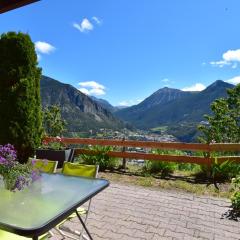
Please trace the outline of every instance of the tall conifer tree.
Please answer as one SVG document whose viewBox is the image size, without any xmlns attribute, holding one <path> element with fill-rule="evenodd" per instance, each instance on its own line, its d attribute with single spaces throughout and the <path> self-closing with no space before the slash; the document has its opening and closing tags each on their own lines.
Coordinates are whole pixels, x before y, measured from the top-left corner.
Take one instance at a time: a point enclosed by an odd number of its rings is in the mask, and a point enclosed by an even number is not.
<svg viewBox="0 0 240 240">
<path fill-rule="evenodd" d="M 35 51 L 35 47 L 29 35 L 22 33 L 9 32 L 0 36 L 0 144 L 12 143 L 17 149 L 20 162 L 25 162 L 34 152 L 34 148 L 40 144 L 42 133 L 42 117 L 41 110 L 40 87 L 40 82 L 41 70 L 38 66 L 37 55 Z"/>
</svg>

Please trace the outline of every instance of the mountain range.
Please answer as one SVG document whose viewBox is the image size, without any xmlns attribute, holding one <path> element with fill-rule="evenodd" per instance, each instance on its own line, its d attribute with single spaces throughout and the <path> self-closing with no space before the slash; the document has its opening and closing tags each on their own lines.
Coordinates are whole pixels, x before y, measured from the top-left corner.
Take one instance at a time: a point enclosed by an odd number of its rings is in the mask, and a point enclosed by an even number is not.
<svg viewBox="0 0 240 240">
<path fill-rule="evenodd" d="M 204 90 L 199 92 L 183 91 L 177 89 L 167 88 L 167 87 L 160 89 L 137 105 L 127 108 L 115 112 L 115 116 L 134 125 L 136 128 L 145 129 L 151 129 L 159 127 L 160 129 L 164 127 L 168 129 L 168 133 L 172 134 L 182 141 L 192 141 L 197 132 L 196 126 L 202 121 L 204 120 L 204 114 L 211 114 L 210 106 L 213 101 L 218 98 L 227 96 L 227 92 L 226 89 L 235 87 L 234 86 L 221 80 L 217 80 Z"/>
<path fill-rule="evenodd" d="M 181 141 L 195 141 L 197 134 L 197 125 L 204 120 L 204 114 L 211 114 L 210 106 L 213 101 L 218 98 L 227 96 L 227 89 L 235 86 L 220 80 L 219 79 L 202 91 L 198 92 L 184 91 L 177 89 L 164 87 L 155 92 L 139 104 L 121 109 L 121 107 L 114 107 L 107 100 L 87 96 L 69 84 L 65 84 L 46 76 L 42 76 L 41 83 L 40 81 L 42 103 L 43 107 L 55 104 L 60 106 L 63 118 L 67 121 L 67 125 L 68 135 L 72 135 L 81 132 L 89 133 L 89 129 L 95 131 L 101 128 L 106 128 L 116 130 L 122 129 L 126 127 L 132 126 L 138 129 L 149 130 L 162 133 L 163 131 L 176 137 Z"/>
<path fill-rule="evenodd" d="M 41 94 L 42 104 L 43 108 L 52 105 L 56 104 L 60 106 L 63 119 L 67 121 L 67 129 L 68 135 L 72 136 L 76 133 L 84 133 L 88 134 L 90 130 L 98 130 L 101 128 L 117 129 L 124 128 L 125 124 L 117 118 L 109 111 L 88 96 L 79 91 L 79 90 L 68 84 L 65 84 L 46 76 L 42 76 L 40 83 Z"/>
</svg>

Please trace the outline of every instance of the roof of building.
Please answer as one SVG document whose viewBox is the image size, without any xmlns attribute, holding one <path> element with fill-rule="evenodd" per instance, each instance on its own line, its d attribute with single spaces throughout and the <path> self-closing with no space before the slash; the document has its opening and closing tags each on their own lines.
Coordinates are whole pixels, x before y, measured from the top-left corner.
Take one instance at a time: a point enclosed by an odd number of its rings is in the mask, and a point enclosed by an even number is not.
<svg viewBox="0 0 240 240">
<path fill-rule="evenodd" d="M 0 13 L 2 13 L 18 8 L 32 3 L 35 2 L 40 1 L 38 0 L 0 0 Z"/>
</svg>

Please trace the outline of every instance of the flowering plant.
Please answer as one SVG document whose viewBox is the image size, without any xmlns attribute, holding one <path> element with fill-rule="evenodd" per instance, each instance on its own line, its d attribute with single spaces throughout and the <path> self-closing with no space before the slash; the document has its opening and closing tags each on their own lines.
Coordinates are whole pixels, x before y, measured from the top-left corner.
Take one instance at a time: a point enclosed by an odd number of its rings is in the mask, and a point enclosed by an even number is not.
<svg viewBox="0 0 240 240">
<path fill-rule="evenodd" d="M 13 191 L 17 190 L 21 190 L 26 186 L 27 186 L 33 181 L 36 179 L 36 174 L 32 167 L 31 163 L 24 164 L 20 164 L 17 160 L 17 153 L 13 146 L 10 144 L 6 144 L 8 145 L 0 145 L 0 175 L 2 175 L 4 184 L 6 189 Z"/>
<path fill-rule="evenodd" d="M 62 141 L 61 137 L 57 136 L 54 141 L 49 141 L 43 140 L 42 145 L 40 148 L 45 149 L 57 150 L 61 150 L 66 149 L 66 146 Z"/>
</svg>

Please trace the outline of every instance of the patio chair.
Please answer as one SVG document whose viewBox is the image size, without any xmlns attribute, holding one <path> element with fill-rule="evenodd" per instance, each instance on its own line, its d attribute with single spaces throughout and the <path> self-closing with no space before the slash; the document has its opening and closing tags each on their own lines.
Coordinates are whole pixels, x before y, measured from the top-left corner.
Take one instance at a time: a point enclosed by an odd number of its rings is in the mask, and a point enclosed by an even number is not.
<svg viewBox="0 0 240 240">
<path fill-rule="evenodd" d="M 31 238 L 28 238 L 18 235 L 2 230 L 0 230 L 0 239 L 3 240 L 28 240 Z M 49 233 L 47 233 L 43 235 L 38 238 L 40 240 L 47 240 L 49 236 Z"/>
<path fill-rule="evenodd" d="M 35 161 L 34 168 L 39 170 L 41 172 L 52 174 L 52 173 L 56 173 L 57 165 L 58 165 L 58 161 L 45 160 L 41 159 L 29 158 L 29 161 L 33 161 L 33 160 Z M 55 235 L 51 232 L 53 231 L 49 231 L 47 234 L 47 236 L 53 236 Z M 45 238 L 42 239 L 45 240 Z M 1 236 L 0 238 L 1 240 Z M 41 240 L 41 238 L 39 239 Z M 46 239 L 48 239 L 47 237 Z"/>
<path fill-rule="evenodd" d="M 34 160 L 35 161 L 34 168 L 37 169 L 42 172 L 47 173 L 56 173 L 57 165 L 58 165 L 58 161 L 45 160 L 41 159 L 37 159 L 29 158 L 29 162 L 30 161 Z"/>
<path fill-rule="evenodd" d="M 96 178 L 98 173 L 99 166 L 97 165 L 88 165 L 73 163 L 66 162 L 63 166 L 62 173 L 66 175 L 72 176 L 76 176 L 87 177 Z M 84 239 L 89 239 L 84 235 L 83 234 L 83 229 L 84 231 L 83 227 L 80 232 L 75 231 L 71 231 L 71 233 L 79 235 L 78 236 L 78 238 L 76 238 L 72 236 L 67 234 L 65 230 L 64 232 L 61 228 L 65 222 L 77 217 L 77 214 L 79 214 L 79 216 L 85 215 L 84 224 L 86 224 L 88 217 L 90 209 L 91 203 L 91 198 L 88 203 L 88 204 L 87 208 L 80 207 L 76 209 L 77 213 L 75 213 L 72 214 L 62 222 L 55 228 L 63 237 L 67 237 L 72 239 L 79 239 L 83 238 Z"/>
</svg>

